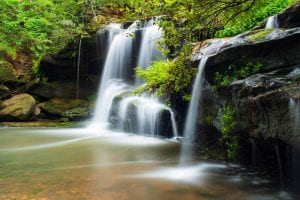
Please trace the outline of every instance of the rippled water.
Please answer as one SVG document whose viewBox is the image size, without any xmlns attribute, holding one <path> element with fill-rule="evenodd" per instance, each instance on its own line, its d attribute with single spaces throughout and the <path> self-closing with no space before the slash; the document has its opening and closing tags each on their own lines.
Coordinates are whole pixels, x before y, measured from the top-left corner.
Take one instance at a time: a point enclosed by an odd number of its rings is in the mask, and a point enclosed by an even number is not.
<svg viewBox="0 0 300 200">
<path fill-rule="evenodd" d="M 149 137 L 128 135 L 123 133 L 110 132 L 104 129 L 100 131 L 94 129 L 0 129 L 0 199 L 51 199 L 60 200 L 69 199 L 132 200 L 141 199 L 150 200 L 203 199 L 251 199 L 291 199 L 287 193 L 279 192 L 268 179 L 259 177 L 254 173 L 237 166 L 201 161 L 189 163 L 185 166 L 179 165 L 180 145 L 175 142 Z"/>
</svg>

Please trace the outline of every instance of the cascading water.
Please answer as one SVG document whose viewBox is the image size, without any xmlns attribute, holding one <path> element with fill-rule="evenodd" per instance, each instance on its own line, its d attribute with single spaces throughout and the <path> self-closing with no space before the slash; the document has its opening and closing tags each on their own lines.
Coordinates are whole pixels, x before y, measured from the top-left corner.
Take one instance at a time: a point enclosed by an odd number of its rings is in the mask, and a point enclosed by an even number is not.
<svg viewBox="0 0 300 200">
<path fill-rule="evenodd" d="M 157 40 L 162 37 L 162 32 L 157 25 L 155 25 L 154 20 L 151 20 L 143 25 L 139 22 L 133 23 L 128 29 L 116 31 L 120 26 L 105 29 L 108 40 L 113 40 L 107 44 L 111 43 L 107 55 L 103 70 L 101 82 L 97 101 L 95 114 L 92 122 L 93 126 L 100 123 L 109 123 L 111 111 L 113 104 L 115 98 L 121 96 L 126 93 L 127 96 L 129 92 L 142 84 L 141 80 L 136 79 L 134 86 L 129 83 L 130 75 L 134 63 L 144 68 L 148 67 L 152 61 L 164 58 L 156 47 Z M 169 111 L 172 125 L 173 135 L 178 136 L 174 113 L 157 99 L 150 96 L 143 95 L 145 96 L 134 96 L 121 97 L 121 100 L 118 104 L 118 121 L 117 128 L 121 130 L 141 134 L 147 134 L 155 136 L 159 134 L 161 124 L 160 119 L 162 112 Z M 142 30 L 142 35 L 140 48 L 138 59 L 136 62 L 132 59 L 133 42 L 135 34 L 138 29 Z M 135 112 L 135 119 L 130 119 L 131 109 L 133 105 Z"/>
<path fill-rule="evenodd" d="M 82 41 L 80 38 L 78 50 L 77 65 L 76 81 L 76 97 L 78 100 L 79 96 L 79 89 L 80 73 L 81 58 L 82 46 Z"/>
<path fill-rule="evenodd" d="M 198 118 L 199 108 L 198 110 L 199 105 L 199 101 L 201 101 L 202 95 L 202 87 L 204 79 L 204 69 L 207 61 L 209 57 L 203 57 L 200 62 L 198 68 L 198 72 L 193 86 L 192 97 L 191 101 L 190 102 L 187 117 L 185 122 L 184 135 L 183 144 L 181 152 L 180 164 L 184 164 L 186 162 L 191 160 L 192 158 L 192 143 L 193 143 L 196 124 Z"/>
<path fill-rule="evenodd" d="M 109 48 L 102 75 L 99 92 L 98 98 L 96 104 L 96 109 L 92 124 L 103 123 L 107 123 L 109 119 L 109 112 L 112 104 L 113 98 L 124 91 L 126 87 L 126 83 L 121 82 L 126 79 L 128 75 L 127 70 L 130 66 L 130 61 L 132 46 L 132 38 L 127 35 L 134 32 L 137 26 L 135 22 L 126 30 L 122 30 L 119 34 L 115 35 L 112 33 L 108 35 L 113 35 L 113 39 Z"/>
<path fill-rule="evenodd" d="M 267 21 L 266 24 L 265 28 L 279 28 L 278 19 L 277 20 L 277 15 L 273 15 L 275 16 L 270 16 Z"/>
<path fill-rule="evenodd" d="M 167 107 L 154 99 L 141 97 L 140 99 L 139 97 L 139 102 L 137 114 L 138 133 L 145 134 L 149 134 L 153 136 L 157 135 L 159 131 L 159 123 L 161 111 Z"/>
</svg>

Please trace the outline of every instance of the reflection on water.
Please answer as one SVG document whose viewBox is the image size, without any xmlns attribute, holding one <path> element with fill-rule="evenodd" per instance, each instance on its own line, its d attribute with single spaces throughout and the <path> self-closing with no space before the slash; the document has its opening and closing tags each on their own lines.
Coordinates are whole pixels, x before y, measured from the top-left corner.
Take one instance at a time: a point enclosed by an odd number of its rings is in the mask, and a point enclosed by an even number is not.
<svg viewBox="0 0 300 200">
<path fill-rule="evenodd" d="M 236 166 L 215 163 L 197 162 L 184 166 L 178 164 L 178 156 L 180 152 L 180 147 L 178 143 L 150 137 L 128 135 L 98 128 L 85 129 L 0 129 L 0 199 L 91 199 L 112 200 L 143 199 L 147 200 L 168 199 L 200 200 L 213 199 L 247 199 L 252 200 L 263 199 L 291 199 L 288 193 L 280 192 L 273 187 L 271 180 L 257 176 L 258 175 Z"/>
</svg>

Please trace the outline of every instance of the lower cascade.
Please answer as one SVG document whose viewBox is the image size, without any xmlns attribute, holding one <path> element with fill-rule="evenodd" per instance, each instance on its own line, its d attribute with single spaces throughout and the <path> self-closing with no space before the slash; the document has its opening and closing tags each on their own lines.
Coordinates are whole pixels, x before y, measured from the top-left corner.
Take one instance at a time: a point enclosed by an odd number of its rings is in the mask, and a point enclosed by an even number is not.
<svg viewBox="0 0 300 200">
<path fill-rule="evenodd" d="M 146 69 L 150 65 L 152 61 L 159 60 L 164 58 L 156 47 L 158 41 L 162 36 L 162 32 L 159 27 L 155 24 L 155 20 L 151 18 L 150 22 L 144 23 L 137 21 L 131 24 L 127 29 L 123 29 L 121 25 L 112 24 L 108 26 L 100 33 L 108 35 L 108 37 L 99 37 L 103 44 L 99 44 L 101 49 L 105 49 L 102 45 L 107 45 L 107 54 L 103 70 L 94 116 L 92 120 L 92 126 L 96 126 L 100 124 L 109 124 L 115 129 L 122 131 L 139 134 L 145 134 L 153 136 L 178 137 L 178 133 L 175 114 L 169 107 L 165 105 L 158 99 L 150 95 L 145 94 L 141 96 L 132 96 L 133 90 L 143 84 L 142 80 L 132 78 L 133 76 L 133 69 L 136 65 Z M 135 41 L 137 36 L 137 32 L 140 32 L 141 37 L 140 42 Z M 133 56 L 136 49 L 140 49 L 137 58 Z M 106 42 L 103 38 L 106 38 Z"/>
</svg>

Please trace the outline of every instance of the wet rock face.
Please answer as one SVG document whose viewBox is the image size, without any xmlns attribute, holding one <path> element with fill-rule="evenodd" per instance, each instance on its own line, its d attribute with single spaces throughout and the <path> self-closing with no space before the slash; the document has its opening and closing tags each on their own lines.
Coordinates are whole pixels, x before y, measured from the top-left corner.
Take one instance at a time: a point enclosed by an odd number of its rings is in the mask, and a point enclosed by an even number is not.
<svg viewBox="0 0 300 200">
<path fill-rule="evenodd" d="M 2 121 L 13 120 L 27 120 L 33 113 L 35 109 L 36 102 L 34 98 L 31 95 L 27 94 L 22 94 L 14 96 L 13 97 L 9 99 L 2 102 L 1 101 L 0 110 L 0 119 L 2 119 Z"/>
<path fill-rule="evenodd" d="M 276 19 L 277 17 L 277 23 L 279 28 L 291 28 L 300 27 L 300 4 L 299 2 L 295 4 L 283 11 L 278 14 L 277 13 Z M 267 22 L 267 19 L 266 21 L 259 25 L 260 26 L 255 27 L 255 29 L 261 29 L 265 27 Z"/>
<path fill-rule="evenodd" d="M 237 121 L 239 129 L 243 132 L 248 133 L 252 138 L 275 139 L 280 140 L 286 143 L 293 144 L 296 138 L 300 136 L 300 133 L 294 134 L 294 126 L 292 113 L 290 113 L 289 105 L 291 100 L 298 101 L 300 100 L 300 67 L 295 67 L 287 70 L 278 70 L 273 72 L 253 75 L 243 80 L 236 81 L 231 84 L 231 89 L 235 102 L 237 114 Z"/>
<path fill-rule="evenodd" d="M 102 67 L 104 63 L 106 54 L 105 41 L 103 38 L 101 41 L 101 37 L 109 37 L 106 35 L 100 37 L 98 33 L 92 35 L 81 39 L 80 60 L 78 57 L 79 52 L 79 48 L 80 38 L 70 44 L 55 55 L 48 55 L 43 58 L 40 65 L 40 72 L 51 81 L 72 80 L 76 79 L 78 67 L 78 61 L 80 61 L 79 69 L 81 76 L 90 75 L 100 75 L 102 71 Z"/>
<path fill-rule="evenodd" d="M 196 45 L 192 58 L 192 62 L 199 62 L 200 59 L 206 56 L 210 56 L 207 62 L 205 70 L 206 74 L 206 78 L 209 82 L 213 82 L 214 74 L 217 72 L 224 73 L 231 65 L 235 65 L 237 68 L 241 68 L 249 63 L 258 63 L 262 65 L 261 71 L 264 72 L 286 67 L 298 65 L 300 62 L 300 40 L 300 28 L 294 28 L 296 29 L 282 30 L 257 30 L 242 34 L 233 38 L 212 40 L 208 42 Z"/>
<path fill-rule="evenodd" d="M 64 81 L 58 81 L 48 82 L 44 84 L 40 84 L 34 87 L 29 90 L 31 94 L 36 95 L 40 97 L 48 99 L 57 98 L 76 98 L 77 94 L 77 89 L 78 89 L 78 97 L 81 98 L 85 98 L 92 95 L 96 93 L 99 80 L 99 77 L 95 77 L 89 76 L 91 77 L 88 77 L 84 80 L 79 80 L 79 84 L 77 88 L 77 84 L 76 80 Z"/>
<path fill-rule="evenodd" d="M 300 3 L 297 3 L 295 4 L 278 15 L 278 20 L 280 29 L 281 28 L 289 28 L 300 27 Z"/>
</svg>

